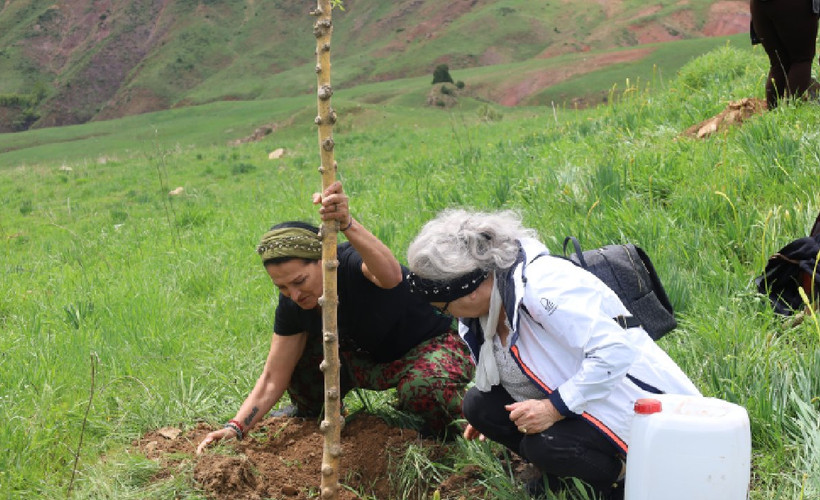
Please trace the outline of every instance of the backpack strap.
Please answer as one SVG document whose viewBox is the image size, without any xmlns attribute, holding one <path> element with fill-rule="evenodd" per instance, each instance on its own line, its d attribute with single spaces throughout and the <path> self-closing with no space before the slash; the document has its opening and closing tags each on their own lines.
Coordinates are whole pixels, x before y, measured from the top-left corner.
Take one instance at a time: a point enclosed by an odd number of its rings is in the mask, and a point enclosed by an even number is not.
<svg viewBox="0 0 820 500">
<path fill-rule="evenodd" d="M 633 316 L 629 315 L 620 315 L 613 318 L 623 329 L 628 329 L 642 326 L 642 323 L 638 319 Z"/>
<path fill-rule="evenodd" d="M 573 236 L 567 236 L 563 243 L 563 252 L 566 257 L 567 255 L 567 246 L 569 242 L 572 242 L 575 250 L 576 255 L 582 267 L 586 269 L 588 267 L 584 258 L 582 250 L 580 244 L 577 239 Z"/>
</svg>

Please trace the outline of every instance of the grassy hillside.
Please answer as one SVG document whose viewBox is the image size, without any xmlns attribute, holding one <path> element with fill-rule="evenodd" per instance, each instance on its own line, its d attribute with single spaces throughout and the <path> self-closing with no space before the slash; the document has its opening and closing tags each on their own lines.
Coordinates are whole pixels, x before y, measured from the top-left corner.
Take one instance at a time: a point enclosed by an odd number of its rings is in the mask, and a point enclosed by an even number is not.
<svg viewBox="0 0 820 500">
<path fill-rule="evenodd" d="M 260 270 L 253 250 L 257 237 L 276 220 L 316 217 L 308 197 L 318 187 L 316 139 L 311 127 L 236 147 L 222 145 L 228 130 L 257 120 L 298 116 L 302 102 L 270 100 L 261 104 L 222 103 L 103 123 L 20 135 L 19 150 L 4 153 L 0 176 L 0 270 L 5 291 L 0 297 L 0 449 L 0 495 L 4 498 L 63 498 L 80 448 L 74 498 L 203 498 L 190 473 L 195 457 L 177 457 L 190 467 L 174 477 L 154 476 L 160 465 L 127 451 L 131 440 L 148 430 L 172 424 L 186 428 L 201 420 L 215 424 L 230 418 L 254 382 L 268 348 L 274 303 L 270 282 Z M 337 161 L 356 216 L 403 258 L 409 242 L 424 222 L 446 206 L 517 209 L 554 252 L 566 234 L 576 235 L 588 247 L 629 240 L 648 250 L 678 312 L 679 328 L 659 342 L 706 394 L 744 405 L 750 414 L 753 441 L 752 500 L 810 498 L 820 496 L 820 409 L 820 325 L 814 315 L 800 322 L 778 318 L 751 284 L 770 254 L 787 242 L 806 233 L 820 207 L 815 188 L 820 174 L 820 115 L 815 104 L 785 105 L 705 141 L 681 137 L 682 130 L 722 109 L 729 100 L 761 95 L 766 63 L 762 53 L 728 45 L 686 64 L 677 77 L 614 90 L 606 107 L 578 111 L 547 107 L 510 111 L 476 106 L 446 110 L 358 102 L 359 96 L 343 97 L 338 104 L 352 119 L 337 134 Z M 491 449 L 456 449 L 431 467 L 463 468 L 469 464 L 493 462 Z M 474 478 L 500 491 L 517 492 L 503 473 L 490 469 Z M 363 94 L 389 96 L 396 82 L 386 82 Z M 273 146 L 287 148 L 285 159 L 271 160 L 266 156 Z M 182 196 L 167 195 L 177 185 L 185 188 Z"/>
<path fill-rule="evenodd" d="M 286 2 L 167 0 L 115 0 L 105 3 L 77 0 L 56 3 L 37 0 L 18 0 L 0 5 L 0 94 L 35 100 L 28 109 L 5 108 L 0 100 L 0 132 L 80 123 L 221 100 L 253 100 L 300 96 L 313 93 L 314 42 L 309 6 Z M 334 81 L 340 88 L 407 77 L 429 76 L 437 64 L 446 63 L 458 70 L 657 43 L 747 32 L 749 7 L 742 1 L 664 0 L 649 7 L 639 2 L 560 1 L 539 5 L 519 0 L 463 0 L 442 3 L 429 0 L 387 3 L 370 0 L 349 0 L 334 15 Z M 520 83 L 530 80 L 525 74 L 508 73 L 507 82 Z"/>
<path fill-rule="evenodd" d="M 84 125 L 32 130 L 14 134 L 0 134 L 0 166 L 35 164 L 50 160 L 71 161 L 82 159 L 93 162 L 112 156 L 119 158 L 142 156 L 159 148 L 175 147 L 182 149 L 225 144 L 251 135 L 256 128 L 268 124 L 277 128 L 266 142 L 281 141 L 314 133 L 312 121 L 316 106 L 314 95 L 246 101 L 219 101 L 201 105 L 130 116 L 120 120 L 94 122 Z M 631 50 L 591 51 L 582 56 L 574 55 L 451 71 L 455 79 L 465 82 L 465 88 L 458 100 L 457 110 L 464 112 L 505 115 L 509 118 L 543 113 L 539 106 L 575 107 L 572 97 L 585 96 L 582 106 L 607 99 L 611 91 L 622 91 L 627 86 L 659 86 L 688 61 L 714 48 L 729 44 L 739 50 L 751 51 L 744 34 L 647 45 L 639 49 L 648 53 L 643 58 L 611 66 L 584 64 L 583 58 L 614 60 Z M 428 94 L 432 91 L 430 75 L 346 87 L 336 86 L 334 106 L 339 112 L 340 120 L 337 133 L 407 119 L 424 126 L 445 120 L 450 111 L 426 104 Z M 537 87 L 522 87 L 519 81 L 508 76 L 517 74 L 520 80 L 546 78 L 566 71 L 567 66 L 579 68 L 578 73 L 542 90 Z M 501 106 L 494 101 L 505 99 L 515 106 Z"/>
</svg>

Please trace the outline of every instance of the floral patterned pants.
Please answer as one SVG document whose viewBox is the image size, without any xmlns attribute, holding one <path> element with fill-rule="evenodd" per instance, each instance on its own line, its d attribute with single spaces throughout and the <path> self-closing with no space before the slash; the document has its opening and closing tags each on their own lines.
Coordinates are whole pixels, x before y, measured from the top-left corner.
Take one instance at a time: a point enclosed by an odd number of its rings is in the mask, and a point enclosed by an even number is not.
<svg viewBox="0 0 820 500">
<path fill-rule="evenodd" d="M 474 366 L 466 346 L 453 329 L 413 348 L 401 358 L 391 362 L 377 363 L 364 353 L 341 351 L 341 388 L 343 395 L 355 388 L 374 390 L 385 390 L 395 388 L 398 401 L 398 409 L 420 417 L 424 422 L 423 432 L 438 436 L 461 432 L 453 424 L 453 420 L 462 418 L 461 404 L 467 385 L 473 378 Z M 318 367 L 324 357 L 321 339 L 317 336 L 308 339 L 305 350 L 294 371 L 288 390 L 292 402 L 297 406 L 300 415 L 315 416 L 320 414 L 324 400 L 324 378 Z"/>
</svg>

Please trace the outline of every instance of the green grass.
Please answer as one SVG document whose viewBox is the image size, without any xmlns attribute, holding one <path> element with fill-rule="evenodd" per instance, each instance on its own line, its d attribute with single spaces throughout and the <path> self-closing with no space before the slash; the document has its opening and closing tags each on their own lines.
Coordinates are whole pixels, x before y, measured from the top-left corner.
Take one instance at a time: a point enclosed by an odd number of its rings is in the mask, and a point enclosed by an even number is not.
<svg viewBox="0 0 820 500">
<path fill-rule="evenodd" d="M 276 220 L 317 218 L 309 197 L 318 187 L 316 139 L 309 102 L 296 100 L 221 103 L 86 125 L 2 137 L 0 160 L 0 327 L 0 498 L 64 498 L 87 412 L 74 496 L 78 498 L 201 498 L 187 477 L 151 484 L 155 463 L 124 453 L 132 439 L 151 429 L 168 425 L 188 427 L 199 421 L 218 422 L 231 417 L 256 380 L 269 345 L 274 303 L 273 289 L 253 251 L 258 236 Z M 801 323 L 777 318 L 751 284 L 770 254 L 790 240 L 805 234 L 819 209 L 815 188 L 820 174 L 820 116 L 815 105 L 786 105 L 706 141 L 680 137 L 682 130 L 722 109 L 728 99 L 763 95 L 764 55 L 728 44 L 688 63 L 676 76 L 613 89 L 607 106 L 580 111 L 549 107 L 501 110 L 501 120 L 487 120 L 479 101 L 449 112 L 359 101 L 367 93 L 333 96 L 340 113 L 336 155 L 354 215 L 390 246 L 403 262 L 407 246 L 424 222 L 450 205 L 517 209 L 554 252 L 568 233 L 577 236 L 587 248 L 627 240 L 648 250 L 679 314 L 680 327 L 659 342 L 707 394 L 740 404 L 749 410 L 753 442 L 753 500 L 817 498 L 820 439 L 817 398 L 820 388 L 820 331 L 811 317 Z M 476 463 L 485 469 L 480 479 L 495 498 L 514 498 L 521 493 L 487 444 L 461 443 L 450 458 L 431 464 L 418 449 L 396 469 L 396 482 L 412 489 L 418 471 L 435 476 Z M 230 148 L 225 141 L 247 135 L 259 124 L 294 119 L 307 122 L 255 143 Z M 368 403 L 389 414 L 387 395 L 373 397 Z M 269 150 L 282 146 L 290 153 L 282 160 L 267 160 Z M 372 87 L 390 101 L 397 82 Z M 177 185 L 186 188 L 180 197 L 167 195 Z M 89 408 L 93 369 L 95 391 Z"/>
<path fill-rule="evenodd" d="M 132 116 L 120 120 L 92 122 L 84 125 L 32 130 L 22 133 L 0 135 L 0 166 L 29 165 L 51 160 L 73 162 L 80 159 L 105 162 L 112 156 L 122 160 L 145 155 L 154 150 L 188 150 L 222 144 L 249 136 L 259 125 L 275 123 L 278 129 L 271 138 L 282 142 L 297 140 L 313 133 L 312 117 L 315 113 L 315 98 L 311 93 L 299 96 L 242 101 L 212 102 L 203 105 Z M 550 74 L 568 66 L 583 66 L 582 58 L 615 55 L 623 50 L 598 51 L 498 65 L 455 70 L 451 71 L 454 79 L 466 82 L 466 93 L 454 115 L 467 124 L 482 118 L 474 113 L 482 109 L 506 115 L 509 119 L 543 113 L 543 106 L 571 107 L 570 102 L 574 97 L 589 97 L 593 103 L 612 92 L 636 91 L 663 85 L 683 64 L 718 46 L 730 50 L 750 51 L 743 35 L 731 37 L 700 39 L 646 46 L 651 55 L 633 63 L 616 65 L 587 73 L 550 87 L 523 100 L 520 107 L 506 108 L 488 101 L 487 94 L 504 85 L 511 75 L 531 75 Z M 334 105 L 341 115 L 336 133 L 379 126 L 399 121 L 404 125 L 431 127 L 444 121 L 441 110 L 434 107 L 424 110 L 432 76 L 426 75 L 347 87 L 342 85 L 336 87 Z M 192 91 L 193 101 L 208 101 L 209 84 L 224 90 L 226 84 L 217 73 L 211 83 L 202 83 Z M 247 90 L 236 89 L 235 96 L 252 100 L 263 85 L 252 78 L 242 78 L 240 85 L 248 85 Z M 280 84 L 291 74 L 300 80 L 305 78 L 305 68 L 297 68 L 276 76 Z M 716 111 L 724 104 L 724 100 L 715 100 L 711 107 Z M 748 88 L 724 90 L 741 96 Z M 304 81 L 297 86 L 306 89 L 316 81 Z M 231 68 L 226 78 L 234 78 L 238 68 Z"/>
<path fill-rule="evenodd" d="M 256 102 L 249 101 L 213 103 L 201 106 L 137 115 L 113 121 L 94 122 L 82 125 L 33 130 L 21 133 L 0 135 L 0 167 L 28 165 L 55 162 L 106 162 L 111 159 L 144 157 L 155 152 L 187 151 L 212 145 L 222 147 L 231 141 L 250 136 L 258 126 L 272 123 L 289 125 L 293 114 L 305 112 L 313 98 L 304 97 Z M 315 128 L 309 121 L 302 126 L 291 126 L 279 135 L 299 134 L 303 135 Z"/>
</svg>

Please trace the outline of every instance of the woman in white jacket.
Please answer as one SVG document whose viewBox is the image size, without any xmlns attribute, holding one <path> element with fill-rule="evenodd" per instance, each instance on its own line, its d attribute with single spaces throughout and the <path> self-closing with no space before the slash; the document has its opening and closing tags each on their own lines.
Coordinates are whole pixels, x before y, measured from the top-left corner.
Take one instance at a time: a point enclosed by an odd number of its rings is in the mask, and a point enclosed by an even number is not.
<svg viewBox="0 0 820 500">
<path fill-rule="evenodd" d="M 463 436 L 467 439 L 485 437 L 500 443 L 538 467 L 551 490 L 561 490 L 563 478 L 577 477 L 590 485 L 605 498 L 622 498 L 624 467 L 635 400 L 661 393 L 698 394 L 698 389 L 641 327 L 623 329 L 614 318 L 630 316 L 617 295 L 595 276 L 567 260 L 553 257 L 513 212 L 485 213 L 449 209 L 427 223 L 408 249 L 411 288 L 445 313 L 460 318 L 459 330 L 477 363 L 475 386 L 468 390 L 462 405 L 468 424 Z M 537 492 L 536 482 L 527 487 Z"/>
</svg>

